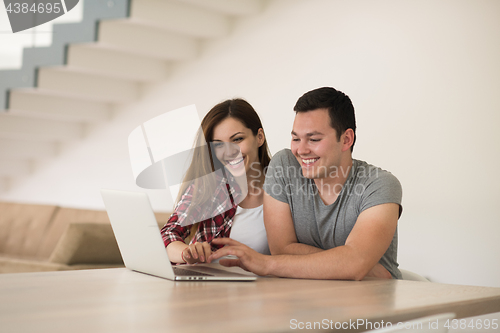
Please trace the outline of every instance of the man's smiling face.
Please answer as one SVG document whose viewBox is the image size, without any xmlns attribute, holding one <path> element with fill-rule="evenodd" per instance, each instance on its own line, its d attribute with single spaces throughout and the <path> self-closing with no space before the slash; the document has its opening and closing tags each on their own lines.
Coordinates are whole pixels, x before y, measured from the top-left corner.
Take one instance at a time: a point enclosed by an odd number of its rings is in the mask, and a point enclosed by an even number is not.
<svg viewBox="0 0 500 333">
<path fill-rule="evenodd" d="M 341 167 L 342 153 L 346 151 L 342 138 L 338 141 L 336 130 L 332 128 L 329 114 L 327 109 L 318 109 L 306 112 L 298 112 L 295 117 L 292 133 L 291 149 L 301 166 L 302 170 L 303 176 L 310 179 L 316 179 L 325 178 L 342 170 L 337 169 Z"/>
</svg>

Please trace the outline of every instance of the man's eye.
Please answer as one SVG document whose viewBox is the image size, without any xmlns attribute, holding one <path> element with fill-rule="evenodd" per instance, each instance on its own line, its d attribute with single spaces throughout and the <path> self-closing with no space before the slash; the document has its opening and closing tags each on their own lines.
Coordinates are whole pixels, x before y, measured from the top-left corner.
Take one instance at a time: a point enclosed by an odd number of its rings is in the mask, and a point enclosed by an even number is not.
<svg viewBox="0 0 500 333">
<path fill-rule="evenodd" d="M 301 140 L 297 138 L 292 138 L 292 141 L 297 142 Z"/>
<path fill-rule="evenodd" d="M 317 142 L 321 141 L 321 139 L 310 139 L 311 142 Z"/>
</svg>

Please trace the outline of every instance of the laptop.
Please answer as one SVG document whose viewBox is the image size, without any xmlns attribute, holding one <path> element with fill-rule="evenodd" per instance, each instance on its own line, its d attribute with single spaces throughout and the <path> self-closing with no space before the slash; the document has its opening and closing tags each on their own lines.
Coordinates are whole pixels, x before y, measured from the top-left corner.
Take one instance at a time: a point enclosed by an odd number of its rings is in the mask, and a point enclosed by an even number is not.
<svg viewBox="0 0 500 333">
<path fill-rule="evenodd" d="M 103 199 L 119 249 L 126 267 L 131 270 L 175 281 L 197 281 L 202 280 L 225 281 L 256 281 L 256 276 L 241 274 L 215 268 L 220 264 L 172 265 L 168 257 L 155 216 L 148 197 L 146 193 L 111 190 L 101 189 Z"/>
</svg>

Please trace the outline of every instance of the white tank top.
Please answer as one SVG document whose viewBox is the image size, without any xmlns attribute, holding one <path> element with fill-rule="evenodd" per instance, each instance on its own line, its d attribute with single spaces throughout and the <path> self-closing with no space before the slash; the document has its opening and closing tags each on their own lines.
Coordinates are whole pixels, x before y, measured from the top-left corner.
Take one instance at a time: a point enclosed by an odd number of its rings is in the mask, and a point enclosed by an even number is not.
<svg viewBox="0 0 500 333">
<path fill-rule="evenodd" d="M 270 254 L 263 218 L 263 205 L 253 208 L 248 208 L 248 209 L 238 206 L 234 217 L 230 234 L 231 238 L 246 245 L 260 253 L 266 254 Z"/>
</svg>

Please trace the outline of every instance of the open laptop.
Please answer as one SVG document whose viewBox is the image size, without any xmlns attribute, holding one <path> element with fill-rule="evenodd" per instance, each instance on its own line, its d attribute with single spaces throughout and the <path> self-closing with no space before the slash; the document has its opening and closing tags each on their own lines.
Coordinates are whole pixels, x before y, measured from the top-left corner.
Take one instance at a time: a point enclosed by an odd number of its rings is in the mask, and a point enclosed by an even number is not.
<svg viewBox="0 0 500 333">
<path fill-rule="evenodd" d="M 146 193 L 111 190 L 102 189 L 101 193 L 125 266 L 131 270 L 173 280 L 189 281 L 198 280 L 235 281 L 256 281 L 256 276 L 235 273 L 215 268 L 219 264 L 204 264 L 175 266 L 171 264 L 161 236 L 159 228 L 148 197 Z"/>
</svg>

